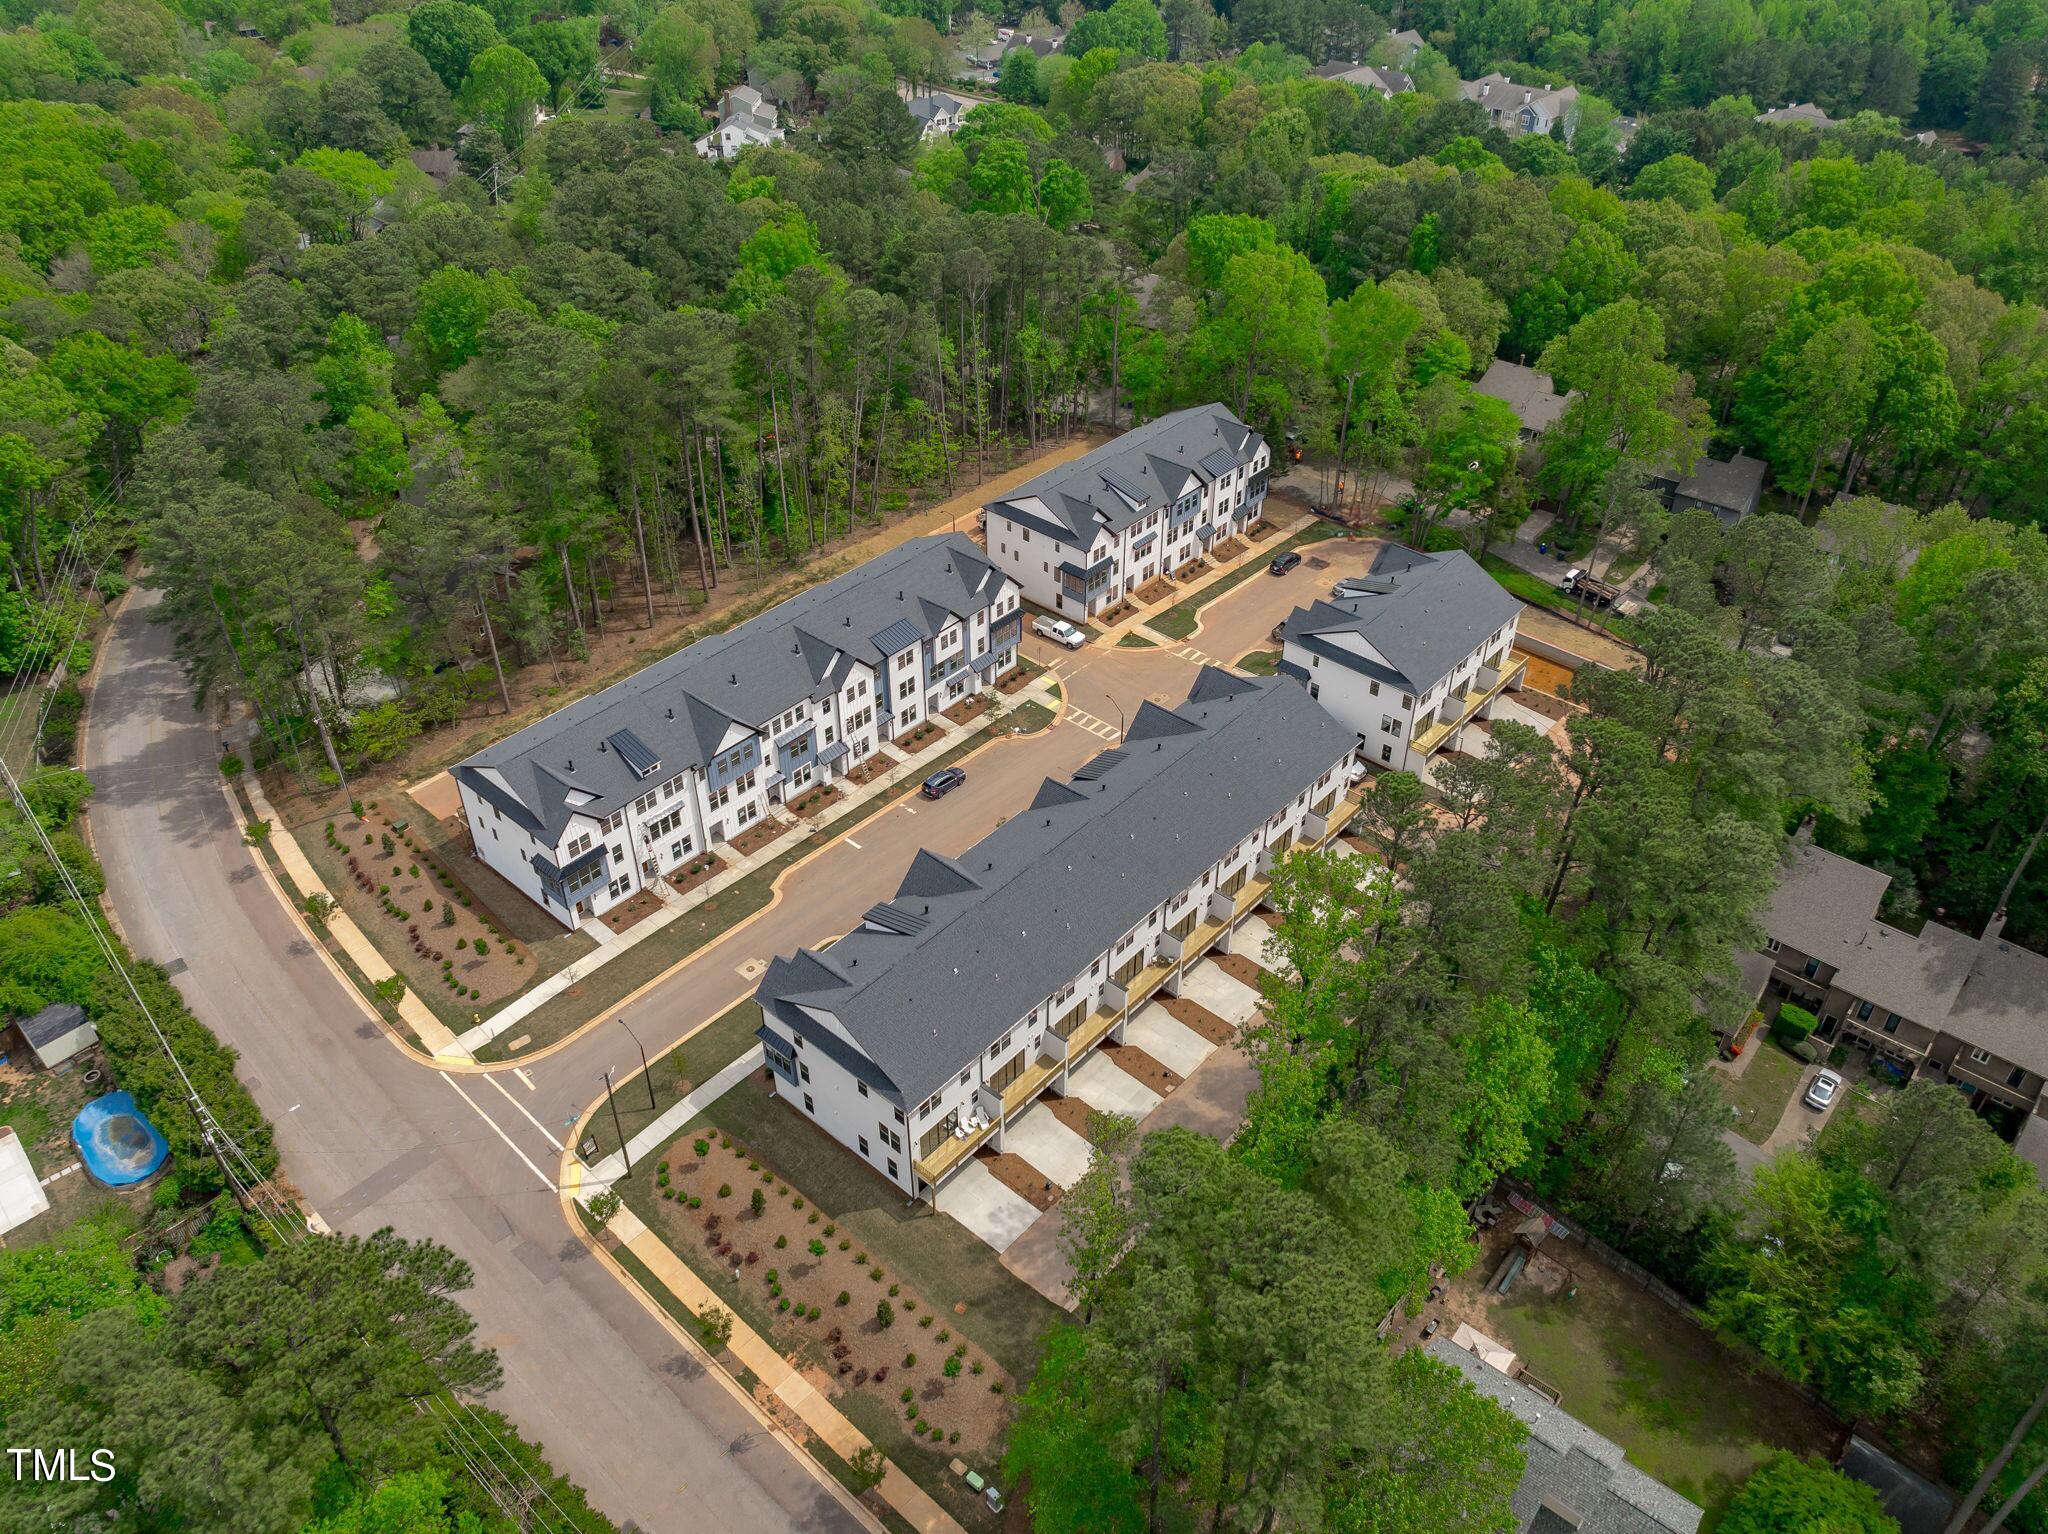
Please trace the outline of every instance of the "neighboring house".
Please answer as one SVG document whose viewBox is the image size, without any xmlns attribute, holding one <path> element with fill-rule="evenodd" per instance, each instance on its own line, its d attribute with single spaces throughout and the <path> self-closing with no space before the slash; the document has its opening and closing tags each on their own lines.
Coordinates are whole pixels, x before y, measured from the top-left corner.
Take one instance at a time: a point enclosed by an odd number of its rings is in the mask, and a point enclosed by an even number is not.
<svg viewBox="0 0 2048 1534">
<path fill-rule="evenodd" d="M 1478 103 L 1487 114 L 1490 124 L 1512 138 L 1528 134 L 1548 134 L 1554 125 L 1561 123 L 1565 140 L 1569 142 L 1576 127 L 1579 96 L 1576 86 L 1553 88 L 1517 84 L 1505 75 L 1493 73 L 1476 80 L 1459 81 L 1462 98 Z"/>
<path fill-rule="evenodd" d="M 961 55 L 964 72 L 973 78 L 992 83 L 998 77 L 1002 58 L 1015 48 L 1028 48 L 1036 57 L 1043 59 L 1058 51 L 1064 39 L 1065 32 L 1054 32 L 1042 35 L 1025 34 L 1009 28 L 999 28 L 990 43 L 978 49 L 964 50 Z"/>
<path fill-rule="evenodd" d="M 1885 1513 L 1897 1522 L 1900 1534 L 1944 1534 L 1954 1508 L 1954 1495 L 1898 1460 L 1882 1446 L 1852 1431 L 1838 1458 L 1838 1469 L 1845 1475 L 1874 1489 Z"/>
<path fill-rule="evenodd" d="M 911 97 L 906 103 L 910 115 L 920 123 L 920 140 L 928 140 L 951 135 L 959 126 L 966 113 L 978 103 L 940 92 Z"/>
<path fill-rule="evenodd" d="M 460 171 L 455 151 L 449 148 L 422 148 L 411 151 L 410 158 L 415 167 L 432 180 L 437 188 L 445 188 Z"/>
<path fill-rule="evenodd" d="M 17 1026 L 37 1063 L 45 1069 L 54 1068 L 100 1043 L 95 1028 L 81 1008 L 73 1004 L 54 1004 L 29 1017 L 18 1021 Z"/>
<path fill-rule="evenodd" d="M 1653 473 L 1649 484 L 1675 513 L 1696 508 L 1711 511 L 1725 526 L 1731 526 L 1758 510 L 1767 467 L 1763 461 L 1739 453 L 1726 461 L 1701 456 L 1688 473 L 1681 475 L 1671 466 Z"/>
<path fill-rule="evenodd" d="M 1179 709 L 1142 702 L 1120 744 L 1089 761 L 1066 783 L 1047 778 L 1030 804 L 958 857 L 919 851 L 893 897 L 870 908 L 856 929 L 827 948 L 774 959 L 755 993 L 776 1093 L 908 1196 L 929 1199 L 985 1145 L 1002 1150 L 1007 1126 L 1048 1087 L 1066 1093 L 1070 1071 L 1106 1040 L 1123 1041 L 1129 1019 L 1158 990 L 1177 995 L 1183 974 L 1213 948 L 1264 939 L 1257 915 L 1275 859 L 1293 843 L 1326 843 L 1353 815 L 1352 736 L 1293 686 L 1204 667 Z"/>
<path fill-rule="evenodd" d="M 1521 604 L 1463 551 L 1425 555 L 1390 543 L 1378 553 L 1367 577 L 1339 583 L 1340 596 L 1294 610 L 1283 625 L 1280 673 L 1296 680 L 1357 737 L 1362 759 L 1393 770 L 1417 770 L 1435 752 L 1458 749 L 1462 729 L 1476 719 L 1488 719 L 1501 692 L 1520 687 L 1525 665 L 1512 651 Z"/>
<path fill-rule="evenodd" d="M 1243 533 L 1262 517 L 1270 454 L 1264 439 L 1221 404 L 1211 403 L 1161 417 L 1034 479 L 984 509 L 988 557 L 1020 583 L 1027 598 L 1066 617 L 1085 618 L 1114 606 L 1126 592 L 1198 559 L 1214 543 Z"/>
<path fill-rule="evenodd" d="M 2025 1129 L 2040 1138 L 2048 1129 L 2042 1087 L 2048 1076 L 2048 959 L 2002 939 L 2003 912 L 1980 939 L 1930 920 L 1916 935 L 1889 926 L 1877 914 L 1891 876 L 1800 840 L 1761 924 L 1772 964 L 1761 1005 L 1790 1000 L 1815 1014 L 1819 1038 L 1878 1053 L 1911 1075 L 1927 1074 L 1955 1085 L 2009 1140 Z"/>
<path fill-rule="evenodd" d="M 1520 422 L 1522 444 L 1531 445 L 1557 422 L 1574 396 L 1557 394 L 1552 376 L 1522 364 L 1495 359 L 1475 387 L 1476 391 L 1506 403 Z"/>
<path fill-rule="evenodd" d="M 693 141 L 695 150 L 701 158 L 715 161 L 733 158 L 749 147 L 781 142 L 785 135 L 779 124 L 777 108 L 749 85 L 735 85 L 720 96 L 717 128 Z"/>
<path fill-rule="evenodd" d="M 1527 1428 L 1524 1471 L 1510 1499 L 1513 1530 L 1526 1534 L 1696 1534 L 1704 1510 L 1629 1463 L 1622 1448 L 1577 1420 L 1553 1401 L 1440 1335 L 1427 1345 L 1428 1356 L 1459 1371 L 1473 1388 L 1514 1415 Z"/>
<path fill-rule="evenodd" d="M 1755 119 L 1758 123 L 1802 125 L 1818 129 L 1832 128 L 1837 123 L 1824 110 L 1811 103 L 1794 103 L 1759 114 Z"/>
<path fill-rule="evenodd" d="M 1313 73 L 1316 78 L 1339 81 L 1372 91 L 1388 99 L 1395 95 L 1409 93 L 1415 89 L 1412 79 L 1402 70 L 1352 61 L 1335 61 L 1317 68 Z"/>
<path fill-rule="evenodd" d="M 1404 70 L 1411 67 L 1417 55 L 1425 45 L 1425 40 L 1418 31 L 1411 29 L 1387 32 L 1385 41 L 1390 47 L 1396 63 Z"/>
<path fill-rule="evenodd" d="M 779 801 L 843 775 L 877 748 L 1014 668 L 1021 636 L 1020 592 L 963 533 L 917 539 L 780 604 L 723 634 L 701 640 L 479 752 L 453 770 L 477 856 L 566 926 L 602 912 L 746 828 Z"/>
</svg>

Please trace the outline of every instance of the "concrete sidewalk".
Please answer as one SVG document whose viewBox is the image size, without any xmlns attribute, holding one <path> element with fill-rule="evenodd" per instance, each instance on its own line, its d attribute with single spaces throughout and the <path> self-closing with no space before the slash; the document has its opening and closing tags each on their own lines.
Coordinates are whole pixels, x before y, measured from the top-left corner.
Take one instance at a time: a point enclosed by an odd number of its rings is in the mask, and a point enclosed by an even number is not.
<svg viewBox="0 0 2048 1534">
<path fill-rule="evenodd" d="M 596 949 L 530 988 L 483 1022 L 461 1034 L 459 1044 L 472 1052 L 508 1032 L 528 1015 L 709 899 L 783 855 L 792 836 L 802 839 L 841 820 L 857 808 L 889 793 L 906 781 L 928 775 L 926 763 L 946 754 L 985 726 L 986 714 L 962 724 L 951 723 L 942 713 L 931 716 L 940 726 L 940 740 L 867 784 L 854 784 L 843 778 L 833 781 L 841 796 L 809 817 L 793 817 L 796 827 L 750 854 L 734 856 L 728 843 L 718 854 L 729 862 L 717 875 L 680 894 L 665 882 L 657 892 L 664 907 L 620 933 L 613 933 L 599 921 L 585 921 L 580 927 L 599 939 Z M 1054 678 L 1047 672 L 1005 699 L 1009 707 L 1031 701 L 1055 707 L 1049 695 Z"/>
<path fill-rule="evenodd" d="M 637 1162 L 654 1153 L 674 1134 L 744 1078 L 752 1070 L 765 1064 L 765 1049 L 757 1042 L 703 1084 L 692 1090 L 627 1141 L 628 1155 Z M 626 1172 L 625 1164 L 616 1150 L 591 1167 L 588 1177 L 607 1188 Z"/>
</svg>

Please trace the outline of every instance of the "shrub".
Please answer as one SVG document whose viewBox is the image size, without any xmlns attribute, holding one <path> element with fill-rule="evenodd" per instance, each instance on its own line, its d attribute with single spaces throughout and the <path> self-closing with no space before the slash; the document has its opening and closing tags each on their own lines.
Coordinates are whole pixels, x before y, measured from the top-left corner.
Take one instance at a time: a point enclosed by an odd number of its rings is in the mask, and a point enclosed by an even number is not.
<svg viewBox="0 0 2048 1534">
<path fill-rule="evenodd" d="M 670 1164 L 667 1160 L 663 1160 L 658 1163 L 657 1171 L 661 1174 L 667 1174 L 670 1169 Z"/>
<path fill-rule="evenodd" d="M 847 1238 L 841 1238 L 838 1244 L 838 1249 L 842 1251 L 848 1250 L 851 1246 L 851 1241 Z M 865 1261 L 864 1256 L 858 1260 Z"/>
<path fill-rule="evenodd" d="M 920 1318 L 919 1323 L 920 1327 L 929 1329 L 933 1323 L 935 1317 L 931 1314 L 926 1314 Z"/>
<path fill-rule="evenodd" d="M 971 1364 L 971 1373 L 978 1376 L 984 1372 L 984 1362 L 977 1360 Z"/>
<path fill-rule="evenodd" d="M 878 1266 L 871 1269 L 869 1275 L 872 1281 L 879 1282 L 883 1277 L 883 1270 Z"/>
<path fill-rule="evenodd" d="M 999 1380 L 995 1380 L 990 1383 L 989 1389 L 991 1393 L 999 1396 L 1004 1393 L 1003 1383 Z"/>
<path fill-rule="evenodd" d="M 785 1249 L 788 1244 L 787 1235 L 778 1235 L 776 1239 L 775 1245 L 778 1250 Z"/>
<path fill-rule="evenodd" d="M 693 1141 L 693 1148 L 695 1153 L 700 1159 L 707 1156 L 710 1148 L 709 1141 L 701 1138 Z"/>
<path fill-rule="evenodd" d="M 886 1475 L 887 1462 L 879 1448 L 872 1444 L 867 1444 L 855 1452 L 848 1461 L 849 1479 L 856 1494 L 863 1494 L 878 1486 Z"/>
<path fill-rule="evenodd" d="M 733 1319 L 731 1314 L 714 1305 L 697 1317 L 697 1330 L 706 1347 L 715 1352 L 724 1348 L 730 1340 L 733 1327 Z"/>
<path fill-rule="evenodd" d="M 959 1430 L 952 1430 L 947 1437 L 948 1444 L 957 1444 L 960 1440 L 960 1434 Z"/>
<path fill-rule="evenodd" d="M 904 1300 L 904 1310 L 913 1312 L 916 1308 L 916 1301 L 912 1298 L 906 1297 Z"/>
<path fill-rule="evenodd" d="M 813 1256 L 822 1258 L 826 1253 L 826 1246 L 822 1241 L 814 1238 L 808 1244 L 808 1248 Z"/>
<path fill-rule="evenodd" d="M 775 1180 L 774 1175 L 771 1171 L 764 1171 L 762 1175 L 762 1182 L 765 1184 L 773 1184 Z"/>
<path fill-rule="evenodd" d="M 914 1422 L 920 1414 L 920 1408 L 914 1402 L 907 1406 L 905 1411 L 906 1419 Z"/>
<path fill-rule="evenodd" d="M 807 1220 L 807 1224 L 816 1224 L 819 1219 L 819 1213 L 814 1210 L 810 1212 Z"/>
<path fill-rule="evenodd" d="M 406 988 L 404 980 L 396 974 L 374 983 L 373 989 L 379 998 L 395 1007 L 403 998 Z"/>
<path fill-rule="evenodd" d="M 752 1192 L 750 1198 L 750 1207 L 753 1213 L 757 1218 L 764 1214 L 766 1206 L 766 1197 L 762 1190 L 757 1187 Z"/>
<path fill-rule="evenodd" d="M 836 1224 L 828 1223 L 825 1227 L 823 1233 L 827 1238 L 833 1237 L 836 1233 Z"/>
<path fill-rule="evenodd" d="M 888 1292 L 889 1296 L 893 1298 L 897 1296 L 900 1292 L 900 1285 L 892 1283 L 889 1287 Z"/>
<path fill-rule="evenodd" d="M 754 1171 L 760 1170 L 760 1165 L 758 1160 L 749 1160 L 749 1170 Z"/>
<path fill-rule="evenodd" d="M 721 1199 L 731 1197 L 731 1185 L 722 1183 L 717 1190 L 717 1196 Z"/>
<path fill-rule="evenodd" d="M 480 957 L 485 956 L 488 952 L 487 940 L 480 936 L 473 940 L 473 951 Z"/>
<path fill-rule="evenodd" d="M 946 1378 L 953 1378 L 959 1375 L 962 1367 L 960 1358 L 956 1355 L 948 1357 L 942 1366 L 942 1372 Z"/>
<path fill-rule="evenodd" d="M 906 1386 L 901 1390 L 899 1398 L 903 1403 L 907 1404 L 914 1398 L 914 1392 L 912 1387 Z"/>
<path fill-rule="evenodd" d="M 888 1299 L 884 1298 L 878 1301 L 876 1309 L 876 1319 L 879 1327 L 887 1329 L 893 1326 L 895 1315 L 894 1308 Z"/>
<path fill-rule="evenodd" d="M 1814 1030 L 1817 1025 L 1817 1019 L 1810 1011 L 1790 1003 L 1784 1003 L 1772 1025 L 1773 1036 L 1787 1046 L 1795 1045 L 1805 1040 Z"/>
<path fill-rule="evenodd" d="M 468 946 L 468 940 L 465 938 L 458 938 L 455 942 L 455 947 L 457 951 L 464 951 Z"/>
<path fill-rule="evenodd" d="M 800 1196 L 796 1196 L 792 1201 L 792 1209 L 800 1209 L 805 1208 L 805 1200 Z"/>
<path fill-rule="evenodd" d="M 688 1200 L 689 1206 L 692 1210 L 701 1208 L 701 1196 L 691 1195 Z"/>
<path fill-rule="evenodd" d="M 917 1354 L 913 1351 L 906 1353 L 903 1362 L 903 1367 L 907 1369 L 915 1367 L 917 1358 Z"/>
<path fill-rule="evenodd" d="M 722 1149 L 731 1149 L 732 1142 L 729 1136 L 722 1136 L 720 1143 Z"/>
<path fill-rule="evenodd" d="M 790 1309 L 791 1301 L 786 1297 L 779 1299 L 777 1307 L 779 1312 L 786 1312 Z"/>
<path fill-rule="evenodd" d="M 835 1303 L 840 1306 L 847 1306 L 850 1302 L 850 1292 L 842 1290 L 838 1295 Z"/>
<path fill-rule="evenodd" d="M 856 1255 L 854 1259 L 857 1266 L 866 1266 L 869 1261 L 868 1254 L 863 1250 Z M 844 1242 L 841 1247 L 844 1249 Z"/>
<path fill-rule="evenodd" d="M 938 1331 L 936 1338 L 937 1342 L 944 1343 L 950 1341 L 952 1335 L 949 1329 L 943 1328 Z"/>
<path fill-rule="evenodd" d="M 595 1196 L 589 1201 L 588 1208 L 591 1217 L 601 1226 L 607 1224 L 617 1213 L 623 1200 L 616 1191 L 608 1191 Z"/>
<path fill-rule="evenodd" d="M 815 1321 L 819 1319 L 821 1315 L 821 1311 L 820 1307 L 814 1305 L 809 1308 L 808 1315 L 810 1320 Z"/>
</svg>

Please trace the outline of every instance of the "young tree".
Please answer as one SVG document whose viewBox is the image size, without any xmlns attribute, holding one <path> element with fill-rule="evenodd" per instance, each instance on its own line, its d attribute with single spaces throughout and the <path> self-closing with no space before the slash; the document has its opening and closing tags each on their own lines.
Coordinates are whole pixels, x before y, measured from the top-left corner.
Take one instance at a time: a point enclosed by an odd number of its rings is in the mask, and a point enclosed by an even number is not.
<svg viewBox="0 0 2048 1534">
<path fill-rule="evenodd" d="M 1885 1513 L 1875 1491 L 1817 1459 L 1803 1460 L 1781 1449 L 1750 1474 L 1729 1503 L 1718 1527 L 1727 1534 L 1897 1534 L 1898 1523 Z"/>
</svg>

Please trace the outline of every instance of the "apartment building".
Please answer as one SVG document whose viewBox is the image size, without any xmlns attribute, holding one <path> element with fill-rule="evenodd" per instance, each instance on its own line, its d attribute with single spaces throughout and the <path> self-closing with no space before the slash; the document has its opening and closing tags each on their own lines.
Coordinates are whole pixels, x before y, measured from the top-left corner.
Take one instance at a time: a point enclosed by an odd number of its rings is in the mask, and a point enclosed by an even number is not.
<svg viewBox="0 0 2048 1534">
<path fill-rule="evenodd" d="M 1488 123 L 1512 138 L 1527 134 L 1546 135 L 1561 122 L 1566 143 L 1571 142 L 1580 116 L 1579 91 L 1572 85 L 1555 88 L 1519 84 L 1497 71 L 1475 80 L 1461 80 L 1458 88 L 1463 99 L 1476 102 L 1487 115 Z"/>
<path fill-rule="evenodd" d="M 1219 403 L 1169 413 L 1033 480 L 983 509 L 987 556 L 1020 584 L 1027 599 L 1060 615 L 1081 620 L 1115 606 L 1127 592 L 1193 562 L 1215 543 L 1242 534 L 1261 519 L 1271 454 L 1264 439 Z"/>
<path fill-rule="evenodd" d="M 1356 811 L 1352 736 L 1294 686 L 1205 668 L 1178 709 L 1143 703 L 1123 740 L 1062 782 L 1047 778 L 1030 804 L 958 858 L 920 851 L 893 897 L 872 907 L 855 930 L 828 948 L 775 959 L 757 989 L 763 1041 L 778 1094 L 909 1197 L 929 1198 L 985 1144 L 1001 1150 L 1006 1127 L 1048 1087 L 1064 1092 L 1068 1074 L 1106 1039 L 1122 1040 L 1128 1021 L 1155 992 L 1177 993 L 1183 974 L 1213 948 L 1228 949 L 1263 897 L 1274 861 L 1291 845 L 1328 842 Z"/>
<path fill-rule="evenodd" d="M 911 542 L 774 607 L 724 634 L 701 640 L 475 754 L 453 770 L 477 857 L 567 926 L 599 914 L 758 820 L 774 803 L 845 774 L 886 742 L 1011 671 L 1016 666 L 1022 623 L 1019 589 L 964 534 L 944 534 Z"/>
<path fill-rule="evenodd" d="M 2007 1138 L 2048 1136 L 2041 1090 L 2048 1075 L 2048 959 L 2003 939 L 2001 916 L 1981 939 L 1932 921 L 1913 935 L 1877 918 L 1890 876 L 1800 840 L 1761 923 L 1771 964 L 1761 1003 L 1769 1010 L 1788 1000 L 1814 1013 L 1819 1037 L 1882 1055 L 1910 1075 L 1927 1074 L 1953 1083 Z"/>
<path fill-rule="evenodd" d="M 1526 666 L 1512 651 L 1521 605 L 1464 552 L 1425 554 L 1388 544 L 1376 557 L 1367 577 L 1338 583 L 1334 596 L 1294 610 L 1283 625 L 1279 673 L 1304 685 L 1310 694 L 1356 735 L 1362 760 L 1390 770 L 1421 771 L 1429 756 L 1463 747 L 1466 726 L 1491 717 L 1497 698 L 1520 687 Z"/>
</svg>

